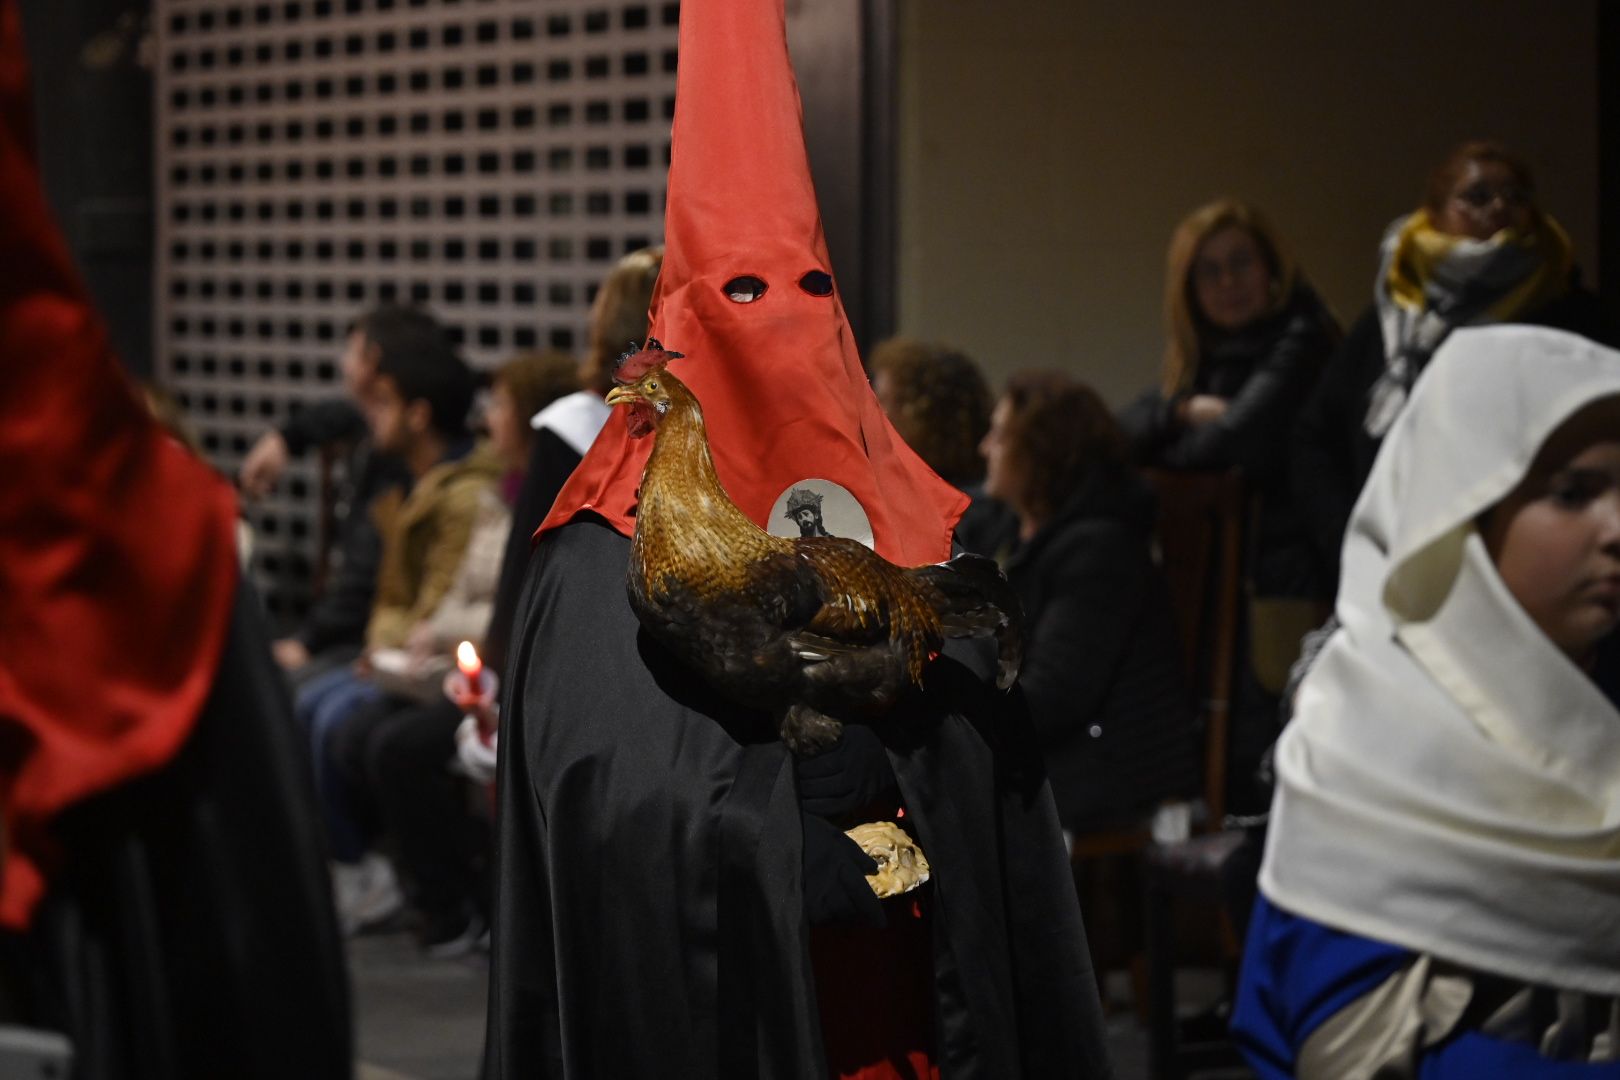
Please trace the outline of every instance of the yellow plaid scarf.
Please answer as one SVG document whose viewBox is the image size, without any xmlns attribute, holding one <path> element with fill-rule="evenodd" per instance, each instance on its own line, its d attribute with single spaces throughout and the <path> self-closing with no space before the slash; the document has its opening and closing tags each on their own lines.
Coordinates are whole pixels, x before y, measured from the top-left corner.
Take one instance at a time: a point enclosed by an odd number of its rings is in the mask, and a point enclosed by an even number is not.
<svg viewBox="0 0 1620 1080">
<path fill-rule="evenodd" d="M 1384 281 L 1392 300 L 1410 310 L 1424 310 L 1436 283 L 1444 280 L 1460 259 L 1472 255 L 1483 270 L 1496 252 L 1510 246 L 1531 257 L 1523 262 L 1533 269 L 1488 305 L 1483 321 L 1510 321 L 1521 314 L 1538 309 L 1567 291 L 1573 264 L 1573 248 L 1566 232 L 1552 217 L 1537 213 L 1528 232 L 1504 229 L 1488 241 L 1477 241 L 1440 232 L 1432 223 L 1427 211 L 1421 210 L 1407 218 L 1396 236 L 1394 253 Z"/>
<path fill-rule="evenodd" d="M 1537 213 L 1527 232 L 1505 229 L 1486 241 L 1446 234 L 1436 229 L 1426 211 L 1421 210 L 1392 224 L 1385 234 L 1375 294 L 1387 366 L 1370 391 L 1363 427 L 1373 438 L 1381 438 L 1404 405 L 1411 386 L 1440 342 L 1457 326 L 1516 320 L 1541 308 L 1568 291 L 1573 265 L 1572 247 L 1566 233 L 1552 217 Z"/>
</svg>

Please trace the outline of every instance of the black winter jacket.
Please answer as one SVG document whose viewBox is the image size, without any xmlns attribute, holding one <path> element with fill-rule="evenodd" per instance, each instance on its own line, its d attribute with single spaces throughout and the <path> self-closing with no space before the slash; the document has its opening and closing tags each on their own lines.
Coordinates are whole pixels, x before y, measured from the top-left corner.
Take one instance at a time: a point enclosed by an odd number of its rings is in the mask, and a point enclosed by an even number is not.
<svg viewBox="0 0 1620 1080">
<path fill-rule="evenodd" d="M 366 509 L 377 496 L 393 487 L 409 487 L 410 475 L 398 459 L 374 450 L 364 419 L 354 405 L 342 398 L 312 403 L 290 417 L 280 430 L 291 454 L 300 455 L 311 447 L 347 443 L 352 445 L 345 480 L 337 499 L 338 534 L 333 568 L 323 591 L 294 635 L 312 655 L 337 646 L 360 646 L 371 612 L 382 548 L 381 539 Z"/>
<path fill-rule="evenodd" d="M 1295 506 L 1286 457 L 1295 418 L 1314 387 L 1338 339 L 1338 326 L 1314 291 L 1301 282 L 1284 309 L 1239 333 L 1212 337 L 1205 348 L 1190 394 L 1208 394 L 1228 399 L 1229 407 L 1222 419 L 1196 427 L 1182 426 L 1173 415 L 1184 396 L 1167 397 L 1159 390 L 1149 391 L 1119 414 L 1138 465 L 1184 471 L 1241 469 L 1260 502 L 1259 530 L 1251 539 L 1250 577 L 1260 595 L 1308 595 L 1315 591 L 1306 529 Z"/>
<path fill-rule="evenodd" d="M 1098 469 L 1035 537 L 1019 545 L 1016 518 L 1008 509 L 958 539 L 970 550 L 1000 557 L 1026 616 L 1026 653 L 1019 679 L 1043 750 L 1060 819 L 1065 828 L 1080 832 L 1138 820 L 1163 799 L 1196 795 L 1200 754 L 1191 699 L 1186 687 L 1167 589 L 1150 553 L 1151 493 L 1135 475 Z"/>
</svg>

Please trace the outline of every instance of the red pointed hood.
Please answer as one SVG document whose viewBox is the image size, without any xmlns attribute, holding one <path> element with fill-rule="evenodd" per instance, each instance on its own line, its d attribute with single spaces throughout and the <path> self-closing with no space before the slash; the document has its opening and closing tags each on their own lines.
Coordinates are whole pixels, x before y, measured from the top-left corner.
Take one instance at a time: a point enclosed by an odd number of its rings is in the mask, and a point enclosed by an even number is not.
<svg viewBox="0 0 1620 1080">
<path fill-rule="evenodd" d="M 681 10 L 679 68 L 665 229 L 665 257 L 651 304 L 651 334 L 682 357 L 669 365 L 701 402 L 718 476 L 735 503 L 757 524 L 780 533 L 792 525 L 781 510 L 796 485 L 827 493 L 828 482 L 847 491 L 865 514 L 877 551 L 896 563 L 911 565 L 945 559 L 966 497 L 933 473 L 889 427 L 868 384 L 831 272 L 803 138 L 801 105 L 788 54 L 782 0 L 684 0 Z M 653 440 L 629 438 L 622 408 L 613 416 L 562 492 L 540 533 L 591 510 L 627 536 L 633 531 L 635 495 Z M 765 291 L 749 304 L 731 299 L 727 286 L 740 278 L 758 279 Z M 846 513 L 841 530 L 828 513 L 828 528 L 852 536 L 860 530 Z M 849 504 L 834 493 L 827 507 Z"/>
<path fill-rule="evenodd" d="M 234 497 L 229 487 L 158 427 L 118 364 L 54 224 L 36 173 L 29 119 L 28 73 L 15 0 L 0 0 L 0 474 L 0 730 L 6 749 L 0 756 L 0 811 L 8 841 L 0 888 L 0 926 L 26 926 L 52 860 L 50 819 L 72 804 L 166 763 L 185 742 L 213 684 L 235 594 Z"/>
</svg>

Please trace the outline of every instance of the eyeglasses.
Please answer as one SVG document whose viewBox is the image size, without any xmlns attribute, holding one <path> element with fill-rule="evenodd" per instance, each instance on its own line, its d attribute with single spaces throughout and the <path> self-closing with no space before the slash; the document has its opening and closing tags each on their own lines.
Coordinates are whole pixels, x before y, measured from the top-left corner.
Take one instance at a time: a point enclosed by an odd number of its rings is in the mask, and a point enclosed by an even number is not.
<svg viewBox="0 0 1620 1080">
<path fill-rule="evenodd" d="M 1454 194 L 1453 198 L 1475 209 L 1485 209 L 1499 198 L 1505 206 L 1512 208 L 1526 207 L 1530 204 L 1530 194 L 1523 188 L 1514 184 L 1495 186 L 1482 182 L 1473 184 Z"/>
<path fill-rule="evenodd" d="M 1245 275 L 1255 267 L 1258 261 L 1255 254 L 1248 250 L 1241 249 L 1233 253 L 1224 263 L 1215 259 L 1200 259 L 1195 262 L 1192 271 L 1193 278 L 1200 283 L 1211 284 L 1218 283 L 1224 276 L 1230 276 L 1235 279 Z"/>
</svg>

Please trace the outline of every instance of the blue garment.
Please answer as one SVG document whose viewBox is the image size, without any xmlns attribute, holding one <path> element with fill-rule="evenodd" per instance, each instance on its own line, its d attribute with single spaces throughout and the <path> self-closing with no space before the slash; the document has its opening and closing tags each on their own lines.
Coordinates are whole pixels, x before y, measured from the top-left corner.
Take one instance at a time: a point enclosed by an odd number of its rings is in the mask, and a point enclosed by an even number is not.
<svg viewBox="0 0 1620 1080">
<path fill-rule="evenodd" d="M 1263 895 L 1257 899 L 1250 923 L 1230 1030 L 1252 1067 L 1266 1080 L 1293 1077 L 1298 1052 L 1312 1033 L 1333 1015 L 1395 975 L 1414 957 L 1408 950 L 1339 931 L 1277 908 Z M 1482 1077 L 1511 1077 L 1532 1080 L 1607 1080 L 1620 1077 L 1620 1063 L 1589 1064 L 1543 1058 L 1533 1044 L 1504 1041 L 1465 1029 L 1430 1050 L 1420 1062 L 1421 1080 L 1475 1080 Z"/>
<path fill-rule="evenodd" d="M 353 809 L 353 796 L 345 778 L 332 759 L 329 744 L 335 732 L 368 705 L 380 699 L 384 692 L 345 665 L 314 678 L 299 691 L 296 704 L 297 714 L 310 740 L 316 786 L 332 858 L 345 863 L 359 862 L 367 850 L 366 834 Z"/>
</svg>

